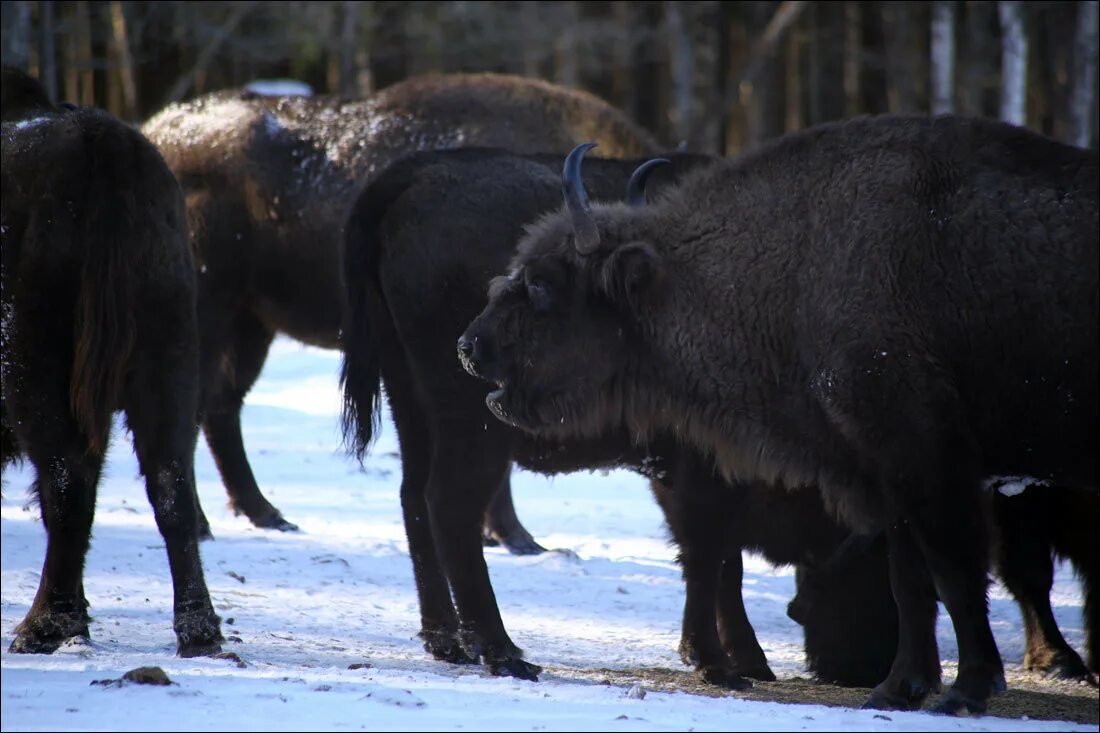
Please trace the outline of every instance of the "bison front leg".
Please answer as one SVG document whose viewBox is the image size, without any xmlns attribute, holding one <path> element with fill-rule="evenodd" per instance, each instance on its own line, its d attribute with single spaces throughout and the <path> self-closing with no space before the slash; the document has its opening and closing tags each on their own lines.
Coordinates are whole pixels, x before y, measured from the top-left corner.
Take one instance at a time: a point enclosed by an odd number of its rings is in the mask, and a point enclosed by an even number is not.
<svg viewBox="0 0 1100 733">
<path fill-rule="evenodd" d="M 483 530 L 483 544 L 488 547 L 503 545 L 512 555 L 536 555 L 547 551 L 533 537 L 519 520 L 513 502 L 509 475 L 507 472 L 500 487 L 495 494 L 485 514 Z"/>
<path fill-rule="evenodd" d="M 745 612 L 741 592 L 741 569 L 740 544 L 728 538 L 727 533 L 742 490 L 717 481 L 712 468 L 692 453 L 679 449 L 666 455 L 672 471 L 672 480 L 652 479 L 651 489 L 663 511 L 674 540 L 679 547 L 686 592 L 679 652 L 685 664 L 692 665 L 706 682 L 729 689 L 744 690 L 752 687 L 747 672 L 770 673 Z M 728 573 L 723 569 L 727 551 L 733 562 Z M 755 657 L 752 646 L 760 653 Z M 733 660 L 727 651 L 734 651 Z M 724 647 L 723 640 L 731 644 Z"/>
<path fill-rule="evenodd" d="M 437 437 L 427 489 L 427 497 L 432 535 L 454 597 L 459 619 L 460 637 L 468 653 L 480 658 L 492 674 L 535 681 L 542 668 L 523 660 L 523 653 L 511 640 L 504 628 L 490 580 L 481 545 L 481 526 L 485 511 L 510 464 L 507 447 L 500 442 L 493 444 L 480 439 L 483 431 L 465 426 L 445 426 L 433 432 Z"/>
<path fill-rule="evenodd" d="M 762 681 L 775 681 L 776 677 L 770 668 L 747 615 L 742 592 L 743 572 L 742 548 L 732 548 L 722 565 L 718 596 L 718 629 L 722 647 L 731 660 L 734 671 L 741 676 Z"/>
<path fill-rule="evenodd" d="M 900 522 L 888 531 L 890 580 L 898 612 L 898 643 L 896 655 L 886 680 L 875 687 L 864 708 L 907 710 L 919 708 L 928 695 L 940 689 L 941 670 L 935 633 L 936 605 L 936 593 L 919 549 L 906 524 Z"/>
</svg>

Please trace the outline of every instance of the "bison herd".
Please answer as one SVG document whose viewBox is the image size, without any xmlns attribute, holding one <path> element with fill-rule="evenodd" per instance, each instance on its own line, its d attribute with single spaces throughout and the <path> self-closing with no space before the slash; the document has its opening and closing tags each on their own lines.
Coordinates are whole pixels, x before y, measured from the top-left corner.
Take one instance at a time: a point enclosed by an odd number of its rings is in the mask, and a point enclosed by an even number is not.
<svg viewBox="0 0 1100 733">
<path fill-rule="evenodd" d="M 376 433 L 384 386 L 402 450 L 401 504 L 420 607 L 423 647 L 435 658 L 534 681 L 539 675 L 503 626 L 481 547 L 495 541 L 518 553 L 542 551 L 514 514 L 509 477 L 513 463 L 543 473 L 626 466 L 647 476 L 677 546 L 686 587 L 680 654 L 707 682 L 733 690 L 775 678 L 746 615 L 741 590 L 743 550 L 796 567 L 797 593 L 787 612 L 804 627 L 807 666 L 820 681 L 873 687 L 868 707 L 914 710 L 941 684 L 934 623 L 938 600 L 947 608 L 959 643 L 959 675 L 934 710 L 952 714 L 980 713 L 1006 680 L 987 612 L 988 573 L 995 571 L 1020 604 L 1026 635 L 1025 667 L 1090 682 L 1098 664 L 1097 553 L 1100 337 L 1097 155 L 1003 123 L 964 117 L 881 116 L 822 125 L 778 139 L 733 159 L 661 151 L 653 138 L 596 97 L 533 80 L 497 75 L 451 75 L 407 80 L 362 101 L 220 93 L 166 108 L 136 130 L 100 111 L 55 103 L 23 72 L 4 67 L 2 99 L 2 461 L 28 458 L 49 541 L 39 589 L 10 649 L 45 654 L 89 630 L 82 576 L 112 413 L 123 410 L 167 553 L 175 590 L 175 629 L 181 656 L 218 654 L 222 637 L 203 577 L 198 541 L 210 533 L 195 492 L 193 455 L 199 428 L 205 435 L 234 509 L 260 528 L 296 529 L 261 493 L 243 446 L 240 411 L 276 333 L 342 352 L 343 428 L 347 450 L 362 461 Z M 1073 561 L 1085 594 L 1086 660 L 1069 647 L 1055 623 L 1049 599 L 1055 555 Z"/>
</svg>

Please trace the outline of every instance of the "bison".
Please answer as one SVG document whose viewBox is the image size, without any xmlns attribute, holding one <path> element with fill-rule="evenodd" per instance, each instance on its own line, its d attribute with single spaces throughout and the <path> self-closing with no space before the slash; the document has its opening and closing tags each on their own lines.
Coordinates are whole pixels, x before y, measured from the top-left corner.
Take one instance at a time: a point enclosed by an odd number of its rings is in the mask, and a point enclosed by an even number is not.
<svg viewBox="0 0 1100 733">
<path fill-rule="evenodd" d="M 467 370 L 498 383 L 485 402 L 501 421 L 545 438 L 595 436 L 623 423 L 641 440 L 665 429 L 712 457 L 725 477 L 783 487 L 816 486 L 828 507 L 853 529 L 887 533 L 891 584 L 899 615 L 899 643 L 891 670 L 866 703 L 876 708 L 917 708 L 941 682 L 934 632 L 937 591 L 951 617 L 959 644 L 959 676 L 934 709 L 943 713 L 980 712 L 1005 684 L 1001 659 L 989 626 L 986 595 L 989 560 L 982 497 L 984 476 L 1021 475 L 1096 491 L 1099 436 L 1097 377 L 1099 367 L 1097 155 L 1000 122 L 958 117 L 883 116 L 823 125 L 783 137 L 740 158 L 695 172 L 647 208 L 588 204 L 579 172 L 585 145 L 572 153 L 563 178 L 564 209 L 544 217 L 523 236 L 508 273 L 492 280 L 488 305 L 459 340 Z"/>
<path fill-rule="evenodd" d="M 179 186 L 155 148 L 135 130 L 100 110 L 55 108 L 34 78 L 6 66 L 2 72 L 2 204 L 0 210 L 3 405 L 0 417 L 4 465 L 25 455 L 36 470 L 33 488 L 49 538 L 38 593 L 11 646 L 13 652 L 50 653 L 70 637 L 87 637 L 89 620 L 82 578 L 100 476 L 114 411 L 124 410 L 158 527 L 165 541 L 175 592 L 174 627 L 181 657 L 218 653 L 222 638 L 203 575 L 197 539 L 193 467 L 199 387 L 194 268 L 187 243 L 184 205 Z"/>
<path fill-rule="evenodd" d="M 1034 487 L 1019 493 L 1024 485 L 1017 481 L 1004 486 L 1000 480 L 991 482 L 991 488 L 1000 488 L 991 498 L 991 554 L 997 575 L 1016 600 L 1023 618 L 1025 637 L 1023 667 L 1051 678 L 1077 680 L 1096 686 L 1097 652 L 1098 606 L 1096 598 L 1097 559 L 1092 522 L 1100 510 L 1100 495 L 1094 491 L 1059 487 Z M 817 679 L 842 685 L 861 684 L 886 676 L 897 644 L 897 611 L 889 590 L 888 566 L 884 538 L 854 535 L 855 541 L 845 541 L 827 561 L 796 571 L 797 595 L 788 606 L 788 616 L 804 626 L 807 665 Z M 1054 573 L 1053 556 L 1071 561 L 1083 587 L 1087 664 L 1066 641 L 1056 623 L 1050 601 Z M 866 599 L 860 603 L 862 617 L 853 622 L 850 598 L 854 593 Z M 860 624 L 861 634 L 852 635 L 852 624 Z M 885 597 L 873 589 L 886 586 Z M 873 607 L 866 601 L 886 601 Z"/>
<path fill-rule="evenodd" d="M 826 516 L 816 491 L 781 494 L 753 485 L 729 486 L 715 475 L 712 465 L 667 438 L 637 447 L 623 428 L 585 441 L 536 441 L 484 415 L 481 385 L 449 358 L 454 338 L 485 304 L 485 287 L 492 274 L 507 264 L 523 225 L 556 206 L 561 156 L 521 156 L 498 150 L 467 149 L 415 154 L 395 164 L 365 188 L 355 203 L 346 231 L 345 284 L 349 306 L 343 344 L 344 430 L 350 449 L 362 459 L 375 433 L 384 381 L 402 450 L 402 504 L 421 608 L 421 636 L 433 657 L 454 662 L 474 662 L 481 656 L 493 673 L 535 677 L 537 668 L 524 662 L 503 628 L 477 541 L 477 519 L 496 486 L 506 481 L 513 461 L 543 474 L 623 464 L 647 474 L 679 548 L 688 590 L 680 654 L 710 682 L 732 688 L 746 688 L 747 678 L 774 679 L 745 612 L 741 595 L 742 549 L 757 549 L 775 562 L 813 566 L 829 558 L 848 533 Z M 855 590 L 839 602 L 862 639 L 868 627 L 897 639 L 889 586 L 883 583 L 863 593 Z M 601 198 L 619 198 L 636 164 L 599 159 L 587 170 L 589 187 Z M 826 669 L 831 661 L 848 684 L 866 683 L 883 670 L 881 661 L 855 653 L 856 636 L 835 658 L 818 663 Z M 639 201 L 645 176 L 652 175 L 655 187 L 667 186 L 688 169 L 714 162 L 711 158 L 680 155 L 669 169 L 642 168 L 627 197 Z M 868 645 L 869 653 L 880 658 L 879 645 Z"/>
<path fill-rule="evenodd" d="M 198 299 L 203 395 L 201 403 L 202 427 L 234 509 L 259 527 L 295 529 L 261 493 L 245 453 L 240 427 L 241 404 L 261 370 L 273 338 L 278 332 L 317 346 L 337 349 L 344 302 L 340 285 L 341 231 L 347 211 L 360 187 L 401 156 L 419 150 L 491 144 L 520 152 L 565 152 L 582 139 L 595 138 L 611 156 L 639 156 L 656 152 L 656 141 L 613 108 L 592 95 L 535 80 L 494 74 L 424 76 L 396 84 L 362 102 L 328 97 L 267 97 L 246 93 L 220 93 L 166 107 L 141 127 L 161 152 L 183 187 L 199 286 Z M 507 484 L 493 508 L 489 530 L 515 551 L 541 550 L 515 517 Z"/>
</svg>

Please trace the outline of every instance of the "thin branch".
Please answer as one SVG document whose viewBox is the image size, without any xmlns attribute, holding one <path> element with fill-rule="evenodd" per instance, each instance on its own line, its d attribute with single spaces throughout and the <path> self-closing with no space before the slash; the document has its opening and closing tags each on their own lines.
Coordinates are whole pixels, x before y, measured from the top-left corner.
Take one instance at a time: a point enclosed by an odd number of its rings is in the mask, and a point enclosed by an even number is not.
<svg viewBox="0 0 1100 733">
<path fill-rule="evenodd" d="M 218 51 L 224 42 L 255 6 L 255 2 L 236 3 L 232 14 L 215 32 L 199 54 L 193 67 L 178 79 L 171 89 L 167 97 L 166 103 L 174 102 L 179 100 L 190 91 L 195 79 L 206 70 L 213 61 Z"/>
<path fill-rule="evenodd" d="M 753 81 L 773 55 L 780 40 L 806 7 L 808 3 L 803 0 L 785 0 L 779 6 L 750 51 L 748 61 L 737 74 L 731 76 L 727 83 L 721 102 L 721 109 L 728 109 L 737 101 L 742 85 Z M 696 120 L 692 135 L 688 139 L 698 140 L 704 120 Z"/>
</svg>

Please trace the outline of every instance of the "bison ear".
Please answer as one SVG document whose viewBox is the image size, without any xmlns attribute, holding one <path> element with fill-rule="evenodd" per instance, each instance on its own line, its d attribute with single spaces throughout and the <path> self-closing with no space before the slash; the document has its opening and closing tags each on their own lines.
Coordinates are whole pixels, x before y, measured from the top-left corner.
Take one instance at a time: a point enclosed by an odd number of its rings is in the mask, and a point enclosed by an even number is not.
<svg viewBox="0 0 1100 733">
<path fill-rule="evenodd" d="M 603 266 L 602 277 L 604 290 L 612 300 L 627 305 L 635 305 L 655 288 L 661 276 L 663 268 L 660 257 L 652 247 L 646 243 L 635 242 L 619 246 L 609 255 Z"/>
</svg>

